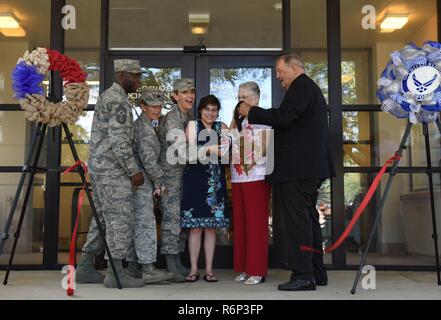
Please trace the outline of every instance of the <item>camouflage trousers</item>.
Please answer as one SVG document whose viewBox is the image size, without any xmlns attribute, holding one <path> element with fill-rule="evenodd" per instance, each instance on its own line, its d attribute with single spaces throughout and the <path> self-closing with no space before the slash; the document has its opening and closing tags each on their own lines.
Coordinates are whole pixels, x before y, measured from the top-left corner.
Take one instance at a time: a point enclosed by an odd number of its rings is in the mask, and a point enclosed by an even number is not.
<svg viewBox="0 0 441 320">
<path fill-rule="evenodd" d="M 134 231 L 133 240 L 129 248 L 127 256 L 127 261 L 133 262 L 137 261 L 142 264 L 150 264 L 156 262 L 157 254 L 157 236 L 156 221 L 154 213 L 153 192 L 153 184 L 144 176 L 145 181 L 142 186 L 137 188 L 135 192 L 135 204 Z"/>
<path fill-rule="evenodd" d="M 91 182 L 93 190 L 93 199 L 100 218 L 100 222 L 105 222 L 106 240 L 112 257 L 116 259 L 125 259 L 130 245 L 133 239 L 134 207 L 134 192 L 129 178 L 125 176 L 117 177 L 113 176 L 95 175 L 91 175 Z M 104 246 L 95 222 L 93 219 L 92 221 L 86 243 L 83 248 L 85 252 L 97 254 L 103 250 Z"/>
<path fill-rule="evenodd" d="M 161 254 L 175 254 L 182 253 L 185 248 L 185 244 L 188 238 L 188 233 L 185 229 L 181 231 L 180 222 L 182 193 L 183 175 L 183 171 L 174 171 L 172 172 L 167 172 L 167 174 L 164 178 L 164 183 L 167 191 L 163 197 L 162 195 L 161 202 L 162 219 L 161 226 Z"/>
</svg>

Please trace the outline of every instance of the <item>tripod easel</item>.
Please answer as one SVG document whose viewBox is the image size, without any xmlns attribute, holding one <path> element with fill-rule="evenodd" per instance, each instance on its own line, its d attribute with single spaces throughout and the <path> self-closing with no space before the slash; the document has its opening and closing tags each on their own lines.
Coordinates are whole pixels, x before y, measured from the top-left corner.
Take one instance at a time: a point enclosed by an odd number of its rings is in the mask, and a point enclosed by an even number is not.
<svg viewBox="0 0 441 320">
<path fill-rule="evenodd" d="M 369 237 L 368 242 L 363 254 L 362 259 L 350 294 L 355 294 L 356 290 L 361 274 L 366 262 L 367 255 L 379 223 L 381 215 L 387 200 L 392 184 L 394 178 L 397 173 L 398 166 L 404 149 L 407 149 L 407 141 L 411 133 L 412 123 L 408 122 L 406 129 L 397 152 L 398 157 L 393 163 L 384 193 L 381 199 L 378 211 L 375 218 Z M 436 220 L 434 196 L 433 180 L 432 161 L 430 151 L 430 145 L 428 124 L 423 122 L 423 134 L 425 138 L 425 145 L 427 165 L 427 170 L 426 172 L 429 178 L 430 201 L 431 205 L 432 224 L 433 232 L 432 237 L 434 241 L 435 252 L 436 260 L 437 280 L 438 285 L 441 285 L 440 266 L 438 246 L 438 238 Z M 440 133 L 441 133 L 441 124 L 439 116 L 437 117 L 436 124 Z"/>
<path fill-rule="evenodd" d="M 47 124 L 38 123 L 32 138 L 31 147 L 26 163 L 23 167 L 20 179 L 4 230 L 0 240 L 0 256 L 3 252 L 4 244 L 9 237 L 8 233 L 12 223 L 13 218 L 18 202 L 27 174 L 30 174 L 18 223 L 14 237 L 14 241 L 10 255 L 8 265 L 3 284 L 7 286 L 10 271 L 15 253 L 23 222 L 33 183 L 34 177 L 37 171 L 37 166 L 47 128 Z M 104 242 L 105 250 L 109 259 L 119 289 L 123 289 L 115 268 L 114 263 L 107 243 L 105 237 L 105 233 L 100 222 L 85 175 L 85 171 L 82 166 L 72 138 L 72 135 L 67 124 L 62 123 L 63 128 L 72 153 L 73 157 L 76 162 L 76 167 L 83 183 L 92 211 L 95 220 L 100 234 Z"/>
</svg>

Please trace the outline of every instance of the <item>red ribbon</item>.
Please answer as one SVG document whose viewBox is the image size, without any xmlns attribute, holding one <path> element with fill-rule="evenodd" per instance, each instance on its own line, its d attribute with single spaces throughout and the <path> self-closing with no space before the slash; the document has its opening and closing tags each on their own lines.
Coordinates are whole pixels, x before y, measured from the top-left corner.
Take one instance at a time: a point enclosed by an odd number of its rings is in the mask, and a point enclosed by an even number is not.
<svg viewBox="0 0 441 320">
<path fill-rule="evenodd" d="M 77 61 L 64 55 L 57 51 L 49 48 L 46 48 L 47 53 L 49 58 L 50 65 L 49 70 L 59 71 L 62 78 L 66 85 L 72 83 L 80 83 L 85 82 L 87 77 L 87 73 L 83 71 Z"/>
<path fill-rule="evenodd" d="M 369 188 L 367 193 L 361 203 L 359 207 L 356 211 L 353 217 L 343 233 L 333 245 L 324 250 L 324 253 L 329 253 L 333 251 L 339 247 L 346 239 L 348 237 L 354 226 L 361 216 L 369 203 L 375 192 L 380 182 L 382 177 L 386 171 L 388 165 L 393 163 L 396 160 L 400 160 L 402 156 L 395 152 L 395 155 L 388 160 L 386 162 L 381 169 L 375 178 L 373 182 Z M 301 245 L 300 247 L 301 251 L 305 251 L 317 253 L 321 253 L 321 251 L 307 246 Z"/>
<path fill-rule="evenodd" d="M 72 235 L 70 244 L 69 259 L 69 265 L 67 279 L 67 295 L 71 297 L 74 293 L 74 280 L 75 262 L 76 250 L 75 246 L 77 237 L 77 231 L 79 218 L 81 210 L 84 200 L 84 195 L 86 180 L 85 182 L 79 196 L 77 206 L 77 216 L 74 229 Z M 64 171 L 63 174 L 69 173 L 77 167 L 82 167 L 85 173 L 87 173 L 88 169 L 86 164 L 83 161 L 79 160 L 75 162 L 75 164 Z"/>
</svg>

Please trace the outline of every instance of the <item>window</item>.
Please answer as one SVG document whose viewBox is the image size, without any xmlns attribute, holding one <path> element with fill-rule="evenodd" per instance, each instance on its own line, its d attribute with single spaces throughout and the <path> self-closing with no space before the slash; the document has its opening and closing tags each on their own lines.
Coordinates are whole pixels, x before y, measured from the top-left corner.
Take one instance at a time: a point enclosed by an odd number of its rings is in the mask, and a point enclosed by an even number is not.
<svg viewBox="0 0 441 320">
<path fill-rule="evenodd" d="M 380 112 L 367 112 L 349 111 L 343 113 L 344 166 L 349 167 L 366 167 L 383 165 L 398 149 L 404 133 L 407 123 L 405 120 L 399 120 L 386 113 Z M 412 127 L 408 148 L 404 150 L 403 157 L 400 162 L 400 166 L 415 167 L 423 167 L 427 166 L 426 155 L 425 142 L 421 124 L 417 124 Z M 437 167 L 441 167 L 441 135 L 436 126 L 432 123 L 429 127 L 430 150 L 433 163 L 432 166 Z"/>
<path fill-rule="evenodd" d="M 235 48 L 248 49 L 273 49 L 282 47 L 282 12 L 274 7 L 274 1 L 264 0 L 259 1 L 245 0 L 239 1 L 231 0 L 219 1 L 183 0 L 179 1 L 169 0 L 160 1 L 138 0 L 111 0 L 109 16 L 109 48 L 114 49 L 152 49 L 181 48 L 186 45 L 194 45 L 203 44 L 209 49 L 218 48 L 231 49 Z M 205 34 L 193 34 L 190 22 L 190 14 L 204 15 L 201 20 L 208 19 L 207 30 Z"/>
<path fill-rule="evenodd" d="M 305 64 L 305 71 L 320 87 L 327 101 L 328 101 L 328 72 L 327 47 L 326 4 L 325 0 L 310 1 L 302 0 L 291 0 L 291 41 L 292 51 L 302 56 Z M 310 18 L 314 15 L 314 19 Z"/>
<path fill-rule="evenodd" d="M 136 107 L 135 115 L 134 120 L 140 115 L 142 111 L 139 105 L 140 91 L 144 88 L 155 88 L 164 91 L 170 99 L 169 103 L 163 108 L 162 113 L 164 115 L 170 111 L 173 105 L 171 99 L 173 88 L 173 82 L 181 77 L 181 71 L 180 67 L 161 68 L 153 67 L 142 67 L 141 86 L 137 93 L 133 94 L 128 94 L 131 100 Z"/>
<path fill-rule="evenodd" d="M 91 130 L 94 111 L 85 111 L 80 117 L 78 121 L 74 125 L 69 125 L 69 130 L 73 136 L 72 139 L 75 145 L 75 148 L 78 154 L 80 159 L 85 162 L 89 159 L 89 149 L 88 144 L 90 137 Z M 63 129 L 62 138 L 62 150 L 61 165 L 69 167 L 75 163 L 70 147 L 66 138 Z"/>
<path fill-rule="evenodd" d="M 20 169 L 12 173 L 15 167 L 21 168 L 26 160 L 31 147 L 31 139 L 36 125 L 27 121 L 16 100 L 12 88 L 11 72 L 19 59 L 28 50 L 32 50 L 36 47 L 48 47 L 50 42 L 50 12 L 51 0 L 26 1 L 22 0 L 3 0 L 0 5 L 0 13 L 9 14 L 19 23 L 22 35 L 16 37 L 7 32 L 0 31 L 0 50 L 1 54 L 0 65 L 0 170 L 0 228 L 3 232 L 9 217 L 10 211 L 21 175 Z M 43 264 L 43 232 L 45 177 L 45 173 L 37 173 L 34 178 L 29 200 L 27 204 L 20 236 L 17 246 L 14 264 Z M 0 258 L 0 265 L 8 264 L 9 256 L 12 246 L 23 203 L 23 196 L 19 199 L 17 208 L 13 214 L 12 225 L 8 231 L 9 239 L 5 243 L 4 253 Z M 46 147 L 44 143 L 38 167 L 43 167 L 46 160 Z M 23 186 L 23 194 L 28 184 L 28 177 Z"/>
<path fill-rule="evenodd" d="M 76 29 L 69 29 L 65 30 L 65 54 L 71 58 L 76 59 L 82 68 L 88 75 L 86 82 L 90 85 L 89 100 L 89 104 L 95 104 L 99 95 L 99 77 L 100 65 L 99 61 L 100 45 L 100 27 L 101 1 L 74 0 L 70 0 L 65 3 L 75 7 L 76 13 Z"/>
<path fill-rule="evenodd" d="M 45 174 L 36 174 L 28 203 L 26 209 L 19 240 L 17 244 L 16 253 L 14 259 L 14 264 L 42 264 L 43 240 L 44 200 L 45 182 Z M 0 173 L 0 229 L 3 231 L 7 223 L 21 173 Z M 8 232 L 9 238 L 5 243 L 4 251 L 0 258 L 0 265 L 8 264 L 10 254 L 14 240 L 13 236 L 16 231 L 23 203 L 22 197 L 16 209 L 13 214 L 12 223 Z M 23 190 L 27 188 L 28 179 L 26 179 Z"/>
<path fill-rule="evenodd" d="M 22 166 L 24 163 L 31 148 L 31 139 L 35 125 L 32 125 L 24 116 L 23 112 L 19 111 L 0 111 L 0 166 Z M 45 148 L 43 147 L 39 164 L 44 163 L 45 159 L 44 152 Z"/>
<path fill-rule="evenodd" d="M 428 190 L 416 192 L 412 191 L 412 179 L 427 180 L 427 174 L 397 174 L 394 179 L 389 196 L 382 214 L 379 226 L 376 231 L 368 258 L 367 264 L 378 265 L 434 265 L 435 261 L 434 249 L 432 237 L 431 212 Z M 370 232 L 375 218 L 375 214 L 378 209 L 380 198 L 384 191 L 388 177 L 386 174 L 381 181 L 380 187 L 346 241 L 348 265 L 356 265 L 360 263 L 361 253 L 366 247 Z M 346 211 L 345 218 L 346 224 L 351 219 L 367 191 L 374 178 L 375 174 L 354 173 L 346 173 L 345 178 L 345 207 Z M 438 181 L 435 185 L 435 195 L 437 219 L 441 219 L 440 185 Z"/>
<path fill-rule="evenodd" d="M 221 101 L 221 108 L 218 120 L 223 122 L 229 126 L 232 120 L 234 109 L 238 102 L 237 100 L 239 85 L 248 81 L 254 81 L 259 85 L 260 93 L 260 101 L 259 106 L 266 108 L 270 108 L 272 105 L 272 99 L 271 76 L 272 72 L 271 68 L 210 68 L 210 93 L 216 96 Z"/>
<path fill-rule="evenodd" d="M 3 0 L 0 6 L 0 12 L 11 13 L 15 18 L 25 32 L 25 36 L 21 37 L 16 37 L 6 36 L 0 32 L 0 50 L 2 58 L 0 60 L 0 104 L 18 104 L 17 100 L 14 99 L 12 90 L 11 71 L 15 66 L 19 57 L 23 55 L 26 50 L 33 50 L 36 46 L 45 47 L 49 46 L 50 26 L 50 10 L 46 10 L 52 5 L 50 0 L 21 1 L 13 0 Z"/>
<path fill-rule="evenodd" d="M 389 114 L 377 112 L 379 101 L 376 96 L 377 80 L 388 62 L 393 51 L 400 50 L 408 43 L 415 43 L 418 47 L 428 40 L 437 40 L 437 4 L 435 0 L 413 1 L 377 1 L 372 4 L 375 10 L 372 22 L 373 30 L 362 27 L 362 19 L 368 15 L 362 13 L 362 9 L 367 3 L 357 0 L 341 0 L 342 80 L 342 96 L 343 104 L 350 105 L 343 114 L 344 188 L 346 213 L 345 218 L 346 223 L 351 219 L 372 182 L 377 172 L 374 168 L 383 165 L 398 149 L 408 121 L 397 119 Z M 426 167 L 426 153 L 422 125 L 414 125 L 410 137 L 399 166 L 410 172 L 396 175 L 383 211 L 379 226 L 375 232 L 367 263 L 385 265 L 433 265 L 435 256 L 427 248 L 432 248 L 431 237 L 431 225 L 428 176 L 417 167 Z M 366 247 L 368 239 L 389 175 L 386 174 L 381 181 L 379 188 L 346 242 L 347 246 L 347 265 L 358 265 L 360 261 L 359 255 Z M 435 172 L 433 176 L 434 182 L 437 215 L 439 213 L 439 203 L 440 177 L 439 173 L 441 149 L 440 135 L 434 125 L 429 125 L 431 155 Z M 388 13 L 406 15 L 409 21 L 403 26 L 394 30 L 381 30 L 381 23 Z M 365 109 L 373 108 L 369 113 Z"/>
<path fill-rule="evenodd" d="M 407 1 L 408 0 L 392 1 L 381 0 L 373 2 L 376 12 L 375 29 L 364 29 L 361 22 L 367 15 L 362 13 L 362 8 L 371 3 L 361 0 L 341 0 L 341 29 L 343 69 L 342 80 L 344 104 L 372 104 L 379 103 L 375 95 L 377 81 L 390 57 L 391 52 L 402 49 L 406 44 L 412 42 L 420 46 L 426 41 L 431 40 L 436 41 L 438 37 L 437 32 L 437 9 L 435 0 Z M 380 25 L 386 14 L 391 12 L 408 16 L 408 22 L 401 29 L 391 30 L 382 30 Z"/>
</svg>

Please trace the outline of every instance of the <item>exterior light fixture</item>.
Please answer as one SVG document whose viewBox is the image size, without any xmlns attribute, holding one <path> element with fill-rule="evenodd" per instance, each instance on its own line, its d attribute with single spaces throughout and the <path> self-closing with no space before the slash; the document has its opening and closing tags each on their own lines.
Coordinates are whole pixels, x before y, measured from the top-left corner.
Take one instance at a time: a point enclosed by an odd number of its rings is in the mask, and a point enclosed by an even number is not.
<svg viewBox="0 0 441 320">
<path fill-rule="evenodd" d="M 381 32 L 392 32 L 396 30 L 402 29 L 408 22 L 409 21 L 408 14 L 398 13 L 386 13 L 382 20 L 381 21 L 380 28 L 381 26 Z"/>
<path fill-rule="evenodd" d="M 4 36 L 9 37 L 24 37 L 26 36 L 26 32 L 23 28 L 19 26 L 18 28 L 10 29 L 0 29 L 0 31 Z"/>
<path fill-rule="evenodd" d="M 11 13 L 0 13 L 0 33 L 7 37 L 22 37 L 26 36 L 26 32 L 23 27 L 21 27 L 17 18 Z"/>
<path fill-rule="evenodd" d="M 12 13 L 0 13 L 0 29 L 15 29 L 20 27 L 18 20 Z"/>
<path fill-rule="evenodd" d="M 277 11 L 282 11 L 282 8 L 283 6 L 281 2 L 276 2 L 278 3 L 275 3 L 272 5 L 274 10 Z"/>
<path fill-rule="evenodd" d="M 202 34 L 206 34 L 208 32 L 208 28 L 210 16 L 209 14 L 189 14 L 189 22 L 191 29 L 192 33 L 198 35 Z"/>
</svg>

